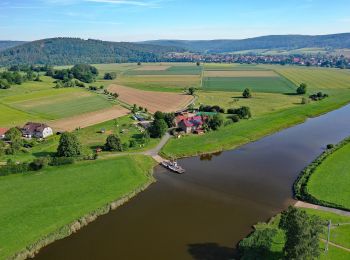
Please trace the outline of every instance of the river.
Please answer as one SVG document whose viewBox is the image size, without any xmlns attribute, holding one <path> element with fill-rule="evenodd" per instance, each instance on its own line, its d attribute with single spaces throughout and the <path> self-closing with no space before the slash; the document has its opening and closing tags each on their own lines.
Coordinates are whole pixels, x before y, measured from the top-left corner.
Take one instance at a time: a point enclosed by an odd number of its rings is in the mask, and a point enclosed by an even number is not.
<svg viewBox="0 0 350 260">
<path fill-rule="evenodd" d="M 113 259 L 132 260 L 136 259 L 155 260 L 184 260 L 188 259 L 203 260 L 233 259 L 237 242 L 252 231 L 251 226 L 260 221 L 265 221 L 295 202 L 292 197 L 292 186 L 300 171 L 319 155 L 329 143 L 337 143 L 350 135 L 350 105 L 316 118 L 310 119 L 303 123 L 246 145 L 241 148 L 212 155 L 182 159 L 178 161 L 187 171 L 182 176 L 171 173 L 160 167 L 155 168 L 156 183 L 123 206 L 98 219 L 72 236 L 56 242 L 41 250 L 35 259 Z"/>
</svg>

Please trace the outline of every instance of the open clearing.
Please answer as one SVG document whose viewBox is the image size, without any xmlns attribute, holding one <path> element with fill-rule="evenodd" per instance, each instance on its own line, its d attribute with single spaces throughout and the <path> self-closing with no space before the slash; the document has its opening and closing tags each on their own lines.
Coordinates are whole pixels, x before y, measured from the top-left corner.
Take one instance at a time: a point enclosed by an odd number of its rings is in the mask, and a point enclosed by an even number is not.
<svg viewBox="0 0 350 260">
<path fill-rule="evenodd" d="M 254 71 L 255 70 L 243 71 L 233 70 L 227 71 L 223 70 L 223 71 L 218 70 L 215 70 L 211 71 L 205 71 L 204 73 L 204 77 L 278 77 L 280 76 L 273 71 L 263 71 L 258 70 Z"/>
<path fill-rule="evenodd" d="M 193 100 L 193 96 L 183 94 L 171 93 L 164 93 L 148 91 L 139 90 L 119 85 L 112 84 L 107 88 L 111 92 L 118 93 L 120 100 L 131 105 L 135 104 L 139 106 L 147 108 L 152 114 L 157 111 L 168 112 L 174 112 L 182 109 L 186 107 Z"/>
<path fill-rule="evenodd" d="M 48 122 L 48 123 L 55 131 L 60 130 L 67 131 L 71 131 L 77 128 L 84 128 L 93 125 L 121 117 L 128 114 L 130 112 L 127 109 L 119 106 L 114 106 L 111 108 L 105 109 L 79 115 L 54 121 Z"/>
<path fill-rule="evenodd" d="M 152 158 L 139 155 L 119 157 L 110 160 L 100 160 L 92 162 L 77 163 L 73 165 L 57 167 L 50 167 L 35 173 L 21 174 L 0 177 L 0 193 L 6 196 L 0 196 L 0 259 L 6 259 L 17 252 L 65 226 L 92 212 L 96 212 L 113 201 L 117 200 L 150 182 L 152 178 L 150 172 L 154 164 Z M 62 229 L 61 233 L 66 234 L 68 229 Z"/>
<path fill-rule="evenodd" d="M 350 159 L 350 143 L 331 154 L 327 157 L 316 169 L 311 176 L 307 184 L 308 192 L 315 197 L 320 200 L 337 204 L 342 206 L 350 210 Z"/>
</svg>

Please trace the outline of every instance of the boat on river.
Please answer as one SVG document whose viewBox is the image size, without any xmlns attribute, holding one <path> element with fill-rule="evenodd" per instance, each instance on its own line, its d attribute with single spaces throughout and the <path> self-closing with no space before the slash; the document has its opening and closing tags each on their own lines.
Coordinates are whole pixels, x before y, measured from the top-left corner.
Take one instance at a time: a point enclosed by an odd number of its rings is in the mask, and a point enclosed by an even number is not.
<svg viewBox="0 0 350 260">
<path fill-rule="evenodd" d="M 177 161 L 163 161 L 161 164 L 161 165 L 170 170 L 176 173 L 181 174 L 185 172 L 185 171 L 182 167 L 178 165 Z"/>
</svg>

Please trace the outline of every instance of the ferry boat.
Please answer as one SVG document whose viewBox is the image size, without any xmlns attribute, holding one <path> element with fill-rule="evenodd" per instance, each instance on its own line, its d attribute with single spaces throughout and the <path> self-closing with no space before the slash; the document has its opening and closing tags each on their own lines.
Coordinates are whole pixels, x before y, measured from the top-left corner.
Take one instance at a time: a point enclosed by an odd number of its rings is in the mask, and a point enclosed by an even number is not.
<svg viewBox="0 0 350 260">
<path fill-rule="evenodd" d="M 166 168 L 176 173 L 181 174 L 185 172 L 185 171 L 182 167 L 178 165 L 177 161 L 164 161 L 160 164 Z"/>
</svg>

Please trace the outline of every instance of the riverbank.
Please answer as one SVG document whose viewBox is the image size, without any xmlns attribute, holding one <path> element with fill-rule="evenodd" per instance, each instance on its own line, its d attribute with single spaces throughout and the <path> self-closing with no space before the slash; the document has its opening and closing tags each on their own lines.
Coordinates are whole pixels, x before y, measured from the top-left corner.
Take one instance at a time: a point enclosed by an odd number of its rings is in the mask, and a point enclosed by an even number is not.
<svg viewBox="0 0 350 260">
<path fill-rule="evenodd" d="M 213 131 L 201 136 L 195 135 L 186 136 L 179 139 L 172 139 L 165 145 L 161 151 L 161 155 L 167 158 L 175 158 L 186 157 L 222 151 L 232 149 L 247 143 L 257 140 L 261 138 L 297 124 L 303 123 L 309 118 L 315 117 L 339 108 L 350 102 L 350 93 L 347 91 L 338 93 L 325 100 L 295 107 L 267 114 L 248 120 L 243 120 L 238 123 L 229 125 L 221 128 L 217 131 Z"/>
<path fill-rule="evenodd" d="M 140 192 L 147 188 L 154 180 L 151 172 L 155 163 L 149 156 L 135 155 L 90 162 L 78 163 L 74 165 L 51 168 L 38 172 L 32 173 L 6 176 L 0 178 L 0 194 L 7 194 L 0 199 L 0 259 L 23 259 L 33 256 L 43 247 L 57 240 L 68 236 L 93 221 L 99 216 L 107 213 L 123 204 Z"/>
<path fill-rule="evenodd" d="M 348 188 L 350 184 L 350 176 L 349 171 L 350 165 L 349 161 L 350 149 L 350 136 L 332 148 L 327 150 L 323 153 L 308 166 L 301 173 L 294 185 L 295 197 L 301 200 L 327 207 L 331 207 L 343 210 L 350 210 L 349 197 L 349 192 Z"/>
</svg>

